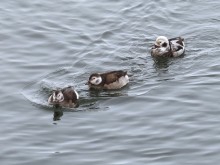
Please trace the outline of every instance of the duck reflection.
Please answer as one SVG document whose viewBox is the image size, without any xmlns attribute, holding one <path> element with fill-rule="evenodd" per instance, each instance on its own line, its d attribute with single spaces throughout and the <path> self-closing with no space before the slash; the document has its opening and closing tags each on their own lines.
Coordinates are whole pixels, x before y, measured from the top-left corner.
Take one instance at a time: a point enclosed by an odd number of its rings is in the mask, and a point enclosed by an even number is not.
<svg viewBox="0 0 220 165">
<path fill-rule="evenodd" d="M 63 111 L 60 107 L 59 109 L 54 110 L 53 119 L 53 121 L 61 120 L 61 118 L 63 115 Z"/>
<path fill-rule="evenodd" d="M 92 98 L 98 98 L 105 97 L 103 98 L 110 97 L 117 97 L 124 96 L 128 96 L 128 94 L 123 90 L 96 90 L 90 89 L 89 92 L 89 96 Z"/>
<path fill-rule="evenodd" d="M 76 107 L 77 109 L 79 107 L 79 103 L 77 102 L 74 108 L 70 108 L 66 109 L 59 105 L 54 105 L 53 108 L 54 106 L 53 120 L 54 121 L 61 120 L 61 118 L 63 115 L 64 111 L 74 111 Z"/>
<path fill-rule="evenodd" d="M 156 70 L 159 69 L 168 70 L 168 68 L 171 62 L 170 58 L 164 57 L 155 57 L 153 58 L 154 62 L 154 66 Z"/>
</svg>

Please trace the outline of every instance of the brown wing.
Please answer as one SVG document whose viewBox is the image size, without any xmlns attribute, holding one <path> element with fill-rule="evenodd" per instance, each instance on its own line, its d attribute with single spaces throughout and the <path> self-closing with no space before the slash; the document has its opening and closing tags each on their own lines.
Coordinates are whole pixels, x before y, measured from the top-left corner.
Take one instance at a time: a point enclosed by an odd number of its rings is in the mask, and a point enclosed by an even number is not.
<svg viewBox="0 0 220 165">
<path fill-rule="evenodd" d="M 105 83 L 108 84 L 112 83 L 116 81 L 118 81 L 119 78 L 126 75 L 127 73 L 128 72 L 120 71 L 114 71 L 112 72 L 106 73 L 105 76 Z"/>
<path fill-rule="evenodd" d="M 75 97 L 77 97 L 75 93 L 74 92 L 73 88 L 71 87 L 66 87 L 68 88 L 64 88 L 62 91 L 64 95 L 66 101 L 67 100 L 77 100 L 77 98 Z"/>
</svg>

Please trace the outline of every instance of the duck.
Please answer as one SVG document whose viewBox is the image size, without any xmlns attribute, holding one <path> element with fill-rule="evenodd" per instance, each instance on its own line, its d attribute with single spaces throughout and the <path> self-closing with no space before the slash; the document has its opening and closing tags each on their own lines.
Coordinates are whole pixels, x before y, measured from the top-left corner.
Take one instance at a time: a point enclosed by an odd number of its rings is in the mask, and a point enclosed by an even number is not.
<svg viewBox="0 0 220 165">
<path fill-rule="evenodd" d="M 167 57 L 177 57 L 183 55 L 185 51 L 185 47 L 184 38 L 180 37 L 177 37 L 169 39 L 167 37 L 163 36 L 158 36 L 156 40 L 154 45 L 152 46 L 151 51 L 151 55 L 154 57 L 162 57 L 160 56 Z"/>
<path fill-rule="evenodd" d="M 78 106 L 78 104 L 77 100 L 79 99 L 79 95 L 75 89 L 71 86 L 69 86 L 62 89 L 59 89 L 53 90 L 52 94 L 49 96 L 48 101 L 49 105 L 54 105 L 56 107 L 61 107 L 74 108 Z"/>
<path fill-rule="evenodd" d="M 129 83 L 129 78 L 127 74 L 127 71 L 117 70 L 118 71 L 114 71 L 103 73 L 95 73 L 91 74 L 87 83 L 85 84 L 88 85 L 90 89 L 96 89 L 100 90 L 103 89 L 112 90 L 119 89 L 125 86 Z"/>
</svg>

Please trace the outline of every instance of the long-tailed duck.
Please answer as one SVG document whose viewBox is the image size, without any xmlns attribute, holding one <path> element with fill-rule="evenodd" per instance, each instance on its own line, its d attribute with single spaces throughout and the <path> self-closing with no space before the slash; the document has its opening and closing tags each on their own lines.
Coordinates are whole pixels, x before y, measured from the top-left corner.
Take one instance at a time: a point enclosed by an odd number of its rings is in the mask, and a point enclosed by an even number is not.
<svg viewBox="0 0 220 165">
<path fill-rule="evenodd" d="M 79 98 L 79 96 L 77 92 L 73 87 L 70 86 L 62 89 L 60 89 L 54 90 L 48 99 L 48 103 L 57 107 L 58 106 L 72 108 L 76 107 L 78 105 L 77 101 Z"/>
<path fill-rule="evenodd" d="M 151 50 L 151 55 L 155 57 L 163 56 L 166 57 L 177 57 L 183 54 L 185 50 L 185 48 L 184 39 L 182 37 L 178 37 L 169 39 L 167 37 L 163 36 L 158 36 L 155 43 L 152 47 Z"/>
<path fill-rule="evenodd" d="M 114 71 L 100 74 L 101 73 L 94 73 L 90 75 L 89 80 L 86 84 L 87 85 L 88 85 L 90 89 L 119 89 L 123 87 L 128 84 L 129 80 L 129 78 L 127 74 L 127 72 L 119 70 L 118 71 Z"/>
</svg>

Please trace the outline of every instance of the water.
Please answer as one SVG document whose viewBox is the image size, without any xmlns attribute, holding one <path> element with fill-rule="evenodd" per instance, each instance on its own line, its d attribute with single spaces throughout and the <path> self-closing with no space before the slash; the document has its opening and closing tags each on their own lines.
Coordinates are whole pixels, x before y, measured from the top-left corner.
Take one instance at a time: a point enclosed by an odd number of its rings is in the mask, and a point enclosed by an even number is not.
<svg viewBox="0 0 220 165">
<path fill-rule="evenodd" d="M 67 0 L 57 1 L 27 1 L 0 1 L 0 18 L 1 26 L 0 37 L 1 71 L 0 78 L 1 90 L 0 103 L 1 107 L 0 152 L 0 165 L 53 164 L 101 165 L 105 164 L 124 165 L 130 164 L 145 165 L 157 165 L 198 164 L 203 165 L 218 164 L 220 160 L 220 113 L 219 109 L 220 53 L 219 31 L 220 25 L 220 2 L 204 0 L 168 2 L 164 0 L 156 1 L 130 1 L 85 1 Z M 91 72 L 115 70 L 116 69 L 127 70 L 131 78 L 130 85 L 120 91 L 100 92 L 90 92 L 84 84 Z M 181 36 L 185 38 L 186 44 L 186 53 L 182 58 L 154 60 L 150 55 L 149 49 L 158 35 L 165 35 L 169 37 Z M 55 109 L 47 105 L 47 98 L 53 88 L 66 86 L 74 85 L 80 95 L 80 106 L 76 109 Z"/>
</svg>

